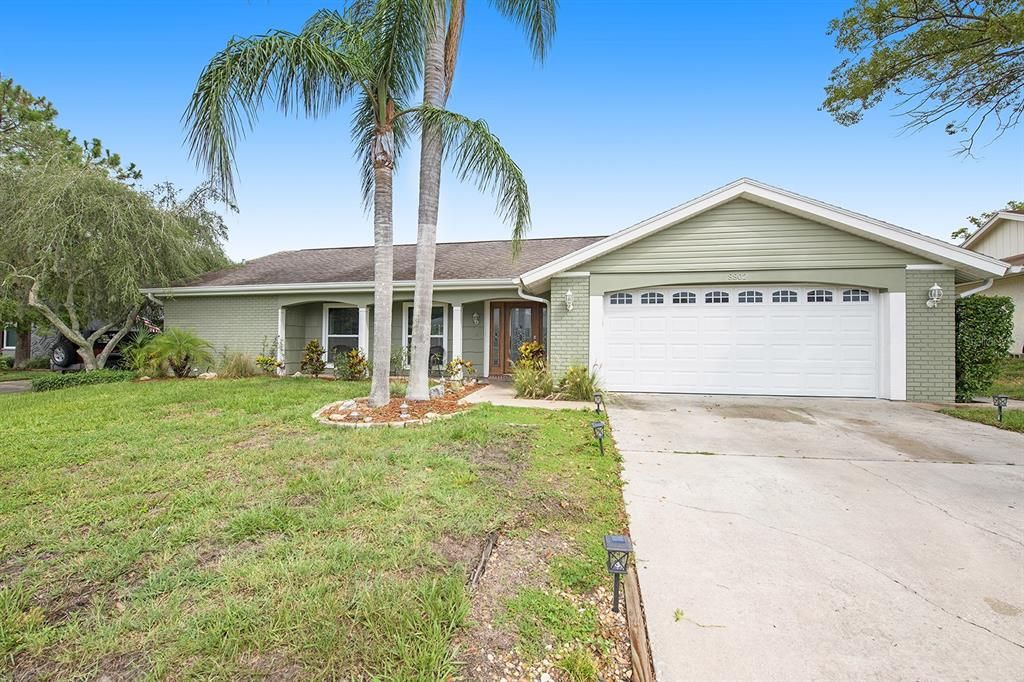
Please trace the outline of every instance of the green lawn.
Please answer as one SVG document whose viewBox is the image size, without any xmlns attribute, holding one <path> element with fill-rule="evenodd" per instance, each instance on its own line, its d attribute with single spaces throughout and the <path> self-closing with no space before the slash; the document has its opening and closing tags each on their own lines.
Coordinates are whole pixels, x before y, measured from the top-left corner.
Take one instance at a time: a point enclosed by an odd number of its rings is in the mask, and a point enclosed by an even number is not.
<svg viewBox="0 0 1024 682">
<path fill-rule="evenodd" d="M 1020 400 L 1024 400 L 1024 358 L 1007 358 L 1003 363 L 1000 375 L 994 384 L 990 392 L 992 394 L 1004 394 L 1014 399 Z"/>
<path fill-rule="evenodd" d="M 591 436 L 590 414 L 482 407 L 444 422 L 413 429 L 339 429 L 314 423 L 309 414 L 326 402 L 367 393 L 367 385 L 299 379 L 210 380 L 186 380 L 104 385 L 5 397 L 0 429 L 0 677 L 74 678 L 151 676 L 164 677 L 443 680 L 458 672 L 460 650 L 452 643 L 469 629 L 465 562 L 453 562 L 453 554 L 473 561 L 480 539 L 499 528 L 516 537 L 555 533 L 569 540 L 565 550 L 550 559 L 548 587 L 524 589 L 507 600 L 509 614 L 537 626 L 518 630 L 517 645 L 528 657 L 541 641 L 564 647 L 567 638 L 599 639 L 594 613 L 576 613 L 570 629 L 543 616 L 565 611 L 561 589 L 584 592 L 605 581 L 600 537 L 623 529 L 618 456 L 599 457 Z"/>
<path fill-rule="evenodd" d="M 991 425 L 1013 431 L 1024 433 L 1024 410 L 1016 409 L 1004 409 L 1002 425 L 998 421 L 996 408 L 992 406 L 985 407 L 968 407 L 948 408 L 940 411 L 944 414 L 967 420 Z"/>
<path fill-rule="evenodd" d="M 30 380 L 48 372 L 48 370 L 0 370 L 0 382 L 20 380 Z"/>
</svg>

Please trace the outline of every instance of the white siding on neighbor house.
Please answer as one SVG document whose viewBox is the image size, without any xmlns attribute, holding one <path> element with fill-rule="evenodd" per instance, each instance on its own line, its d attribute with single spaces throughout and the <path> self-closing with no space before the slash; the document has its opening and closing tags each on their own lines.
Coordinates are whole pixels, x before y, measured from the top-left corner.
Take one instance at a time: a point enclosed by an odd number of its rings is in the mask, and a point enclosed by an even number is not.
<svg viewBox="0 0 1024 682">
<path fill-rule="evenodd" d="M 969 249 L 983 254 L 1002 259 L 1024 254 L 1024 214 L 1020 220 L 1005 220 L 994 226 L 985 234 L 970 244 Z"/>
<path fill-rule="evenodd" d="M 996 280 L 991 288 L 977 295 L 1006 296 L 1013 298 L 1015 307 L 1014 314 L 1014 338 L 1011 352 L 1019 354 L 1024 353 L 1024 274 L 1021 274 Z"/>
</svg>

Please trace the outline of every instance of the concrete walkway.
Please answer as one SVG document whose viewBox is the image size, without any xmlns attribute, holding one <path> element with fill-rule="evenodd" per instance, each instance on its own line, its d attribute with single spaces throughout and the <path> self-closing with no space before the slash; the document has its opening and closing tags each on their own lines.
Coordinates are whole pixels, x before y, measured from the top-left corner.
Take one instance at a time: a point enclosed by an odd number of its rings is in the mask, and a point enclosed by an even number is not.
<svg viewBox="0 0 1024 682">
<path fill-rule="evenodd" d="M 610 406 L 613 434 L 624 457 L 625 495 L 656 668 L 659 680 L 1020 680 L 1024 665 L 1024 468 L 1024 435 L 948 417 L 907 404 L 870 400 L 744 398 L 735 397 L 622 395 Z"/>
<path fill-rule="evenodd" d="M 494 405 L 516 407 L 535 408 L 552 410 L 569 409 L 579 410 L 586 409 L 593 410 L 594 404 L 589 402 L 552 400 L 537 400 L 516 398 L 514 388 L 510 382 L 496 382 L 487 385 L 463 398 L 462 402 L 471 404 L 490 403 Z"/>
<path fill-rule="evenodd" d="M 31 390 L 31 381 L 27 380 L 18 380 L 16 381 L 10 381 L 0 382 L 0 394 L 9 394 L 26 392 Z"/>
</svg>

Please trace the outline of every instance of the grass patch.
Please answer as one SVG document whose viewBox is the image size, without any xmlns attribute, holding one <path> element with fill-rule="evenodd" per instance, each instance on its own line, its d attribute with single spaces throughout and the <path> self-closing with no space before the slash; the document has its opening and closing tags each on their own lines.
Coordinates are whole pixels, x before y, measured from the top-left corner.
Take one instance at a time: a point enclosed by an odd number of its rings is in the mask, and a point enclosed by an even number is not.
<svg viewBox="0 0 1024 682">
<path fill-rule="evenodd" d="M 991 394 L 1004 394 L 1015 400 L 1024 400 L 1024 357 L 1017 358 L 1007 358 L 1003 361 L 1000 372 L 991 390 Z"/>
<path fill-rule="evenodd" d="M 581 650 L 574 650 L 569 652 L 558 662 L 556 667 L 564 673 L 567 682 L 595 682 L 599 679 L 598 671 L 593 658 L 588 652 Z"/>
<path fill-rule="evenodd" d="M 979 407 L 949 408 L 941 410 L 941 413 L 961 419 L 990 425 L 1007 430 L 1024 433 L 1024 410 L 1016 409 L 1004 409 L 1002 424 L 998 420 L 996 407 Z"/>
<path fill-rule="evenodd" d="M 571 645 L 591 646 L 599 643 L 599 627 L 596 610 L 589 606 L 580 608 L 564 597 L 541 590 L 529 588 L 524 590 L 508 601 L 506 617 L 516 628 L 519 638 L 519 646 L 524 653 L 537 659 L 544 655 L 548 644 L 556 651 Z"/>
<path fill-rule="evenodd" d="M 50 373 L 46 370 L 0 370 L 0 382 L 26 380 L 31 380 Z"/>
<path fill-rule="evenodd" d="M 61 679 L 124 676 L 126 669 L 141 677 L 445 680 L 458 673 L 452 638 L 465 622 L 470 600 L 464 588 L 467 570 L 438 551 L 446 539 L 476 539 L 499 527 L 528 535 L 542 528 L 574 539 L 573 551 L 562 561 L 566 584 L 584 588 L 604 569 L 583 564 L 602 534 L 622 527 L 617 458 L 596 455 L 587 414 L 484 407 L 423 429 L 336 429 L 315 423 L 309 415 L 327 402 L 368 395 L 367 382 L 254 378 L 210 381 L 160 381 L 86 386 L 69 391 L 18 394 L 6 398 L 0 428 L 0 577 L 0 674 Z M 527 623 L 522 642 L 594 640 L 595 613 L 579 613 L 568 601 L 539 592 L 517 596 L 514 611 Z M 507 464 L 484 456 L 492 450 L 506 454 Z"/>
</svg>

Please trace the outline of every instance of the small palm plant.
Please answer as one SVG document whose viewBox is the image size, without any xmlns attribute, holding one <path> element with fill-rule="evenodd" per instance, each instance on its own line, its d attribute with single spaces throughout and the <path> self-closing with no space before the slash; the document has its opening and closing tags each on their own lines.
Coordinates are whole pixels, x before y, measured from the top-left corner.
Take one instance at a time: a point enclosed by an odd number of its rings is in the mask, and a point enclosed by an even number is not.
<svg viewBox="0 0 1024 682">
<path fill-rule="evenodd" d="M 176 377 L 180 378 L 189 376 L 194 368 L 211 365 L 213 361 L 212 354 L 213 346 L 195 334 L 186 330 L 171 328 L 153 338 L 148 345 L 154 362 L 167 365 Z"/>
</svg>

